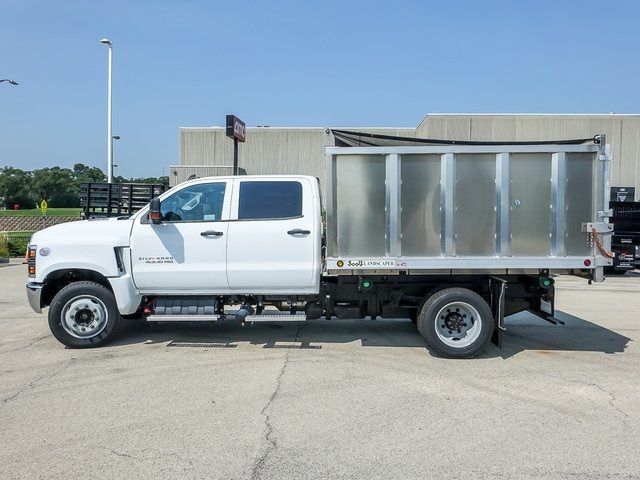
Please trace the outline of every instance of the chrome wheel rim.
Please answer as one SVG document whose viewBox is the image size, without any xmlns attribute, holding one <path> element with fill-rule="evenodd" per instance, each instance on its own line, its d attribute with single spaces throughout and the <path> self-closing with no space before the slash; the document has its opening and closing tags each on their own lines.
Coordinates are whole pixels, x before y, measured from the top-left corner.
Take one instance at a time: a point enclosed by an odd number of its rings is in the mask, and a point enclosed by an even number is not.
<svg viewBox="0 0 640 480">
<path fill-rule="evenodd" d="M 482 327 L 482 320 L 478 311 L 471 305 L 465 302 L 451 302 L 440 309 L 435 319 L 435 330 L 438 337 L 442 342 L 448 346 L 456 348 L 465 348 L 472 344 L 479 338 Z"/>
<path fill-rule="evenodd" d="M 74 337 L 83 339 L 92 338 L 100 334 L 107 325 L 108 317 L 107 309 L 104 303 L 96 297 L 89 295 L 82 295 L 73 298 L 66 303 L 61 313 L 61 322 L 65 331 Z"/>
</svg>

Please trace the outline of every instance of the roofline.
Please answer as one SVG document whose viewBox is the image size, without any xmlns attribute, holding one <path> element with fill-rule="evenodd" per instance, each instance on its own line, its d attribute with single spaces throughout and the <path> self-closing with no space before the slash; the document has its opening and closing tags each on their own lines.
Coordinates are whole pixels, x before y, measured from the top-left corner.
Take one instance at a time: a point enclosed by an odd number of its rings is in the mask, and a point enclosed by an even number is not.
<svg viewBox="0 0 640 480">
<path fill-rule="evenodd" d="M 311 131 L 316 130 L 325 130 L 329 128 L 342 129 L 351 129 L 372 131 L 381 130 L 403 130 L 416 131 L 430 117 L 451 117 L 455 116 L 462 117 L 485 117 L 489 116 L 502 117 L 525 117 L 529 116 L 548 117 L 613 117 L 617 118 L 626 117 L 640 117 L 640 113 L 530 113 L 520 113 L 498 112 L 493 113 L 483 112 L 475 113 L 463 112 L 459 113 L 451 112 L 438 112 L 426 114 L 416 127 L 405 126 L 388 126 L 384 127 L 352 126 L 342 127 L 338 126 L 330 127 L 322 127 L 314 126 L 310 127 L 292 126 L 261 126 L 245 127 L 249 130 L 307 130 Z M 197 126 L 179 127 L 179 130 L 225 130 L 225 126 Z"/>
<path fill-rule="evenodd" d="M 308 127 L 276 126 L 255 126 L 251 127 L 247 126 L 246 129 L 257 130 L 274 130 L 278 129 L 285 130 L 315 130 L 338 129 L 352 129 L 375 130 L 415 130 L 416 127 L 400 126 L 377 127 L 357 126 L 358 127 L 350 126 L 346 127 L 342 126 L 325 127 Z M 180 130 L 199 129 L 220 129 L 225 130 L 226 126 L 203 126 L 199 127 L 195 126 L 190 126 L 186 127 L 179 127 Z"/>
<path fill-rule="evenodd" d="M 640 116 L 640 113 L 466 113 L 430 113 L 426 115 L 425 119 L 431 116 Z"/>
</svg>

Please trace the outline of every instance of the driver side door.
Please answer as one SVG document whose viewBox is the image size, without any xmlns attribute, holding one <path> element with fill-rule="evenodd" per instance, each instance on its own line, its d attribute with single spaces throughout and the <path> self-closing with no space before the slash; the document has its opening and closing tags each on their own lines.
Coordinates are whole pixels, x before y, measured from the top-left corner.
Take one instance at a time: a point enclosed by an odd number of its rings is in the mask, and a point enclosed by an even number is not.
<svg viewBox="0 0 640 480">
<path fill-rule="evenodd" d="M 134 224 L 131 237 L 132 267 L 134 283 L 143 294 L 178 294 L 182 293 L 197 294 L 218 294 L 229 292 L 226 273 L 227 237 L 232 182 L 225 180 L 193 183 L 183 187 L 161 200 L 162 223 L 158 224 L 151 223 L 145 213 Z"/>
</svg>

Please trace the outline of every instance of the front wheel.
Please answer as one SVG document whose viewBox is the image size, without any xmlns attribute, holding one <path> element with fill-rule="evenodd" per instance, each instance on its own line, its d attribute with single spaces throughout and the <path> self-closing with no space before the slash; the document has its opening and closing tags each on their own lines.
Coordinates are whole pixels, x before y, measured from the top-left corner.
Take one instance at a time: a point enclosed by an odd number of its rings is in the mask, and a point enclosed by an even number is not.
<svg viewBox="0 0 640 480">
<path fill-rule="evenodd" d="M 418 319 L 418 328 L 425 340 L 430 350 L 440 356 L 454 358 L 470 358 L 475 356 L 483 349 L 490 339 L 494 329 L 492 312 L 487 302 L 473 291 L 462 288 L 447 288 L 437 292 L 428 299 L 423 306 Z"/>
<path fill-rule="evenodd" d="M 67 285 L 56 294 L 51 303 L 48 314 L 48 319 L 51 332 L 60 342 L 69 347 L 76 348 L 83 348 L 100 346 L 112 339 L 121 323 L 121 318 L 112 292 L 104 286 L 94 282 L 86 281 L 80 281 Z"/>
</svg>

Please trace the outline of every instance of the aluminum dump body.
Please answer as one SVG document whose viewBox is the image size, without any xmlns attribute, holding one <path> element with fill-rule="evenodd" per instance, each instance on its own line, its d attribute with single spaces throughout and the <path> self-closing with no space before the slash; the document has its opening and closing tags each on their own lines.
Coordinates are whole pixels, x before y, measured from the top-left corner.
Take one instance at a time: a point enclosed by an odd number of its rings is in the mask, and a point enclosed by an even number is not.
<svg viewBox="0 0 640 480">
<path fill-rule="evenodd" d="M 504 145 L 438 145 L 416 146 L 327 147 L 326 219 L 327 223 L 326 271 L 330 274 L 351 274 L 360 272 L 455 273 L 471 272 L 512 273 L 544 270 L 555 271 L 593 270 L 593 279 L 602 280 L 602 267 L 611 264 L 606 252 L 610 251 L 611 227 L 608 222 L 610 152 L 601 135 L 600 142 L 576 145 L 556 144 Z"/>
</svg>

